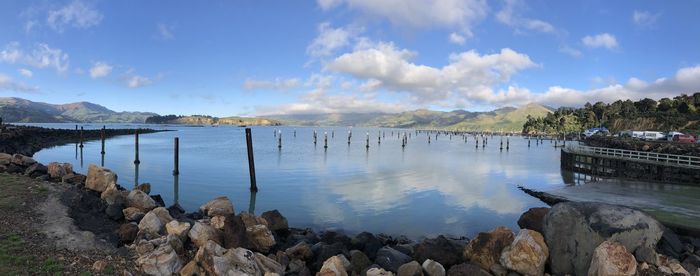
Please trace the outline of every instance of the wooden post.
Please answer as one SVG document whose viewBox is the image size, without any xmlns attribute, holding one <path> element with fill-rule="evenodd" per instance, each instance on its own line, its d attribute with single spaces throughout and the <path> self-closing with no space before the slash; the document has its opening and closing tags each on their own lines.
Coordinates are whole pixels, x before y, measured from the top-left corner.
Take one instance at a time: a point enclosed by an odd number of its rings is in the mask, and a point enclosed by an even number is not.
<svg viewBox="0 0 700 276">
<path fill-rule="evenodd" d="M 351 141 L 351 131 L 348 131 L 348 145 L 350 145 Z"/>
<path fill-rule="evenodd" d="M 324 149 L 327 149 L 328 147 L 327 140 L 328 142 L 327 132 L 324 132 Z"/>
<path fill-rule="evenodd" d="M 282 133 L 280 129 L 278 139 L 278 149 L 281 149 L 282 147 Z"/>
<path fill-rule="evenodd" d="M 81 148 L 85 147 L 83 145 L 83 128 L 81 125 L 80 130 L 80 143 L 79 147 Z"/>
<path fill-rule="evenodd" d="M 104 125 L 101 131 L 101 154 L 104 155 L 105 153 L 105 130 Z"/>
<path fill-rule="evenodd" d="M 313 135 L 313 142 L 315 146 L 317 143 L 317 134 L 316 130 L 314 130 Z"/>
<path fill-rule="evenodd" d="M 294 130 L 294 138 L 296 138 L 296 130 Z"/>
<path fill-rule="evenodd" d="M 367 131 L 366 136 L 366 148 L 369 149 L 369 134 Z"/>
<path fill-rule="evenodd" d="M 254 162 L 253 148 L 252 139 L 251 129 L 246 127 L 245 131 L 248 157 L 249 169 L 250 179 L 251 181 L 250 190 L 256 192 L 258 189 L 256 183 L 255 171 Z"/>
<path fill-rule="evenodd" d="M 139 155 L 139 131 L 140 130 L 136 129 L 135 134 L 135 157 L 134 164 L 140 164 Z"/>
<path fill-rule="evenodd" d="M 509 138 L 507 138 L 506 145 L 506 149 L 508 152 L 509 148 Z"/>
<path fill-rule="evenodd" d="M 179 137 L 175 137 L 174 140 L 174 164 L 173 175 L 179 175 Z"/>
</svg>

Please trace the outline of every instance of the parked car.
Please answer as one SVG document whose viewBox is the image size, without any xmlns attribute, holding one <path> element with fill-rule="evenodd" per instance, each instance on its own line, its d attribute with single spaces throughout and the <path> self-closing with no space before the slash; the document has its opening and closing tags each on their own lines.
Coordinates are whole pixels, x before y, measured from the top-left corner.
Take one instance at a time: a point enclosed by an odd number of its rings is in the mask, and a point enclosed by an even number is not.
<svg viewBox="0 0 700 276">
<path fill-rule="evenodd" d="M 664 140 L 666 136 L 661 132 L 657 131 L 644 131 L 644 134 L 643 139 L 646 140 Z"/>
<path fill-rule="evenodd" d="M 588 129 L 583 132 L 584 137 L 590 137 L 595 135 L 606 136 L 610 134 L 608 129 L 604 127 L 600 127 L 598 128 L 594 128 Z"/>
<path fill-rule="evenodd" d="M 673 138 L 677 135 L 683 135 L 683 133 L 674 131 L 670 131 L 672 132 L 668 132 L 666 137 L 668 141 L 673 141 Z"/>
<path fill-rule="evenodd" d="M 696 141 L 696 140 L 693 136 L 684 134 L 677 134 L 673 136 L 672 141 L 681 142 L 686 142 L 695 143 Z"/>
</svg>

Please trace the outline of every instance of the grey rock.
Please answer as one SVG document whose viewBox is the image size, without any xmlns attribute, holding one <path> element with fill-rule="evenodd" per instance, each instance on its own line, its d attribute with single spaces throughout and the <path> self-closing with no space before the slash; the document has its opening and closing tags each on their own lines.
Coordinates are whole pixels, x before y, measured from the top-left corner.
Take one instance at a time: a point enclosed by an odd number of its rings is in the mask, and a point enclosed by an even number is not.
<svg viewBox="0 0 700 276">
<path fill-rule="evenodd" d="M 447 275 L 450 276 L 490 276 L 491 274 L 477 265 L 469 263 L 463 263 L 458 265 L 453 266 L 448 270 Z"/>
<path fill-rule="evenodd" d="M 411 261 L 411 262 L 401 265 L 398 270 L 397 273 L 398 276 L 424 276 L 421 265 L 417 262 L 415 261 Z"/>
<path fill-rule="evenodd" d="M 388 246 L 385 246 L 378 250 L 377 255 L 375 262 L 383 268 L 389 271 L 397 272 L 400 266 L 413 260 L 411 257 L 396 250 Z"/>
</svg>

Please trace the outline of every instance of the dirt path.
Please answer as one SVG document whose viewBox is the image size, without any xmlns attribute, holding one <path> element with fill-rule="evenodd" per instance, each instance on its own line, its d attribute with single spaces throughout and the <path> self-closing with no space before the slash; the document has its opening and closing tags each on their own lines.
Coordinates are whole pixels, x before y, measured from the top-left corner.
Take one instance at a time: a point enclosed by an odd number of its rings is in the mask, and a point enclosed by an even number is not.
<svg viewBox="0 0 700 276">
<path fill-rule="evenodd" d="M 68 215 L 68 208 L 61 203 L 60 198 L 67 185 L 34 180 L 28 177 L 0 173 L 0 275 L 136 275 L 135 265 L 128 252 L 124 248 L 118 249 L 106 242 L 98 239 L 92 233 L 78 229 Z M 93 266 L 98 260 L 105 264 L 103 268 L 94 271 Z"/>
</svg>

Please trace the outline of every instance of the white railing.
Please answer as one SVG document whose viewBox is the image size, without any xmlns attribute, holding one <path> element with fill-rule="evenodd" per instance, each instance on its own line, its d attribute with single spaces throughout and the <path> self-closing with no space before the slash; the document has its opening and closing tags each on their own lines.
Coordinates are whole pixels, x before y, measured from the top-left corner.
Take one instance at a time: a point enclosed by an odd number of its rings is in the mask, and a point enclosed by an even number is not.
<svg viewBox="0 0 700 276">
<path fill-rule="evenodd" d="M 678 165 L 700 169 L 700 157 L 692 156 L 659 153 L 638 151 L 620 149 L 599 147 L 594 147 L 571 144 L 567 144 L 566 149 L 567 151 L 576 153 L 596 155 L 621 159 L 628 159 L 655 162 L 673 165 Z"/>
</svg>

